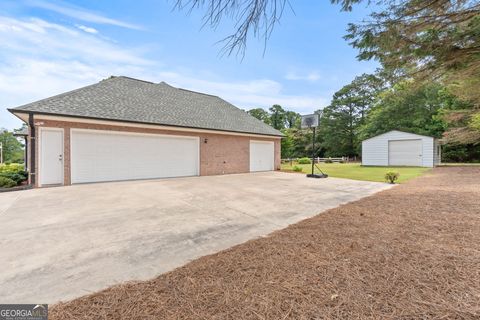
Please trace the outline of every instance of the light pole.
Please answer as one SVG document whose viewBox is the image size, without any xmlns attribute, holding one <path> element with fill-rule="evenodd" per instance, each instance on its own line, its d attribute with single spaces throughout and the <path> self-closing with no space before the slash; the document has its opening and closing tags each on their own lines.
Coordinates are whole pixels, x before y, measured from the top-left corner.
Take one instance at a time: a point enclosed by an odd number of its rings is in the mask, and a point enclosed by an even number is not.
<svg viewBox="0 0 480 320">
<path fill-rule="evenodd" d="M 0 164 L 3 164 L 3 144 L 4 143 L 0 142 Z"/>
</svg>

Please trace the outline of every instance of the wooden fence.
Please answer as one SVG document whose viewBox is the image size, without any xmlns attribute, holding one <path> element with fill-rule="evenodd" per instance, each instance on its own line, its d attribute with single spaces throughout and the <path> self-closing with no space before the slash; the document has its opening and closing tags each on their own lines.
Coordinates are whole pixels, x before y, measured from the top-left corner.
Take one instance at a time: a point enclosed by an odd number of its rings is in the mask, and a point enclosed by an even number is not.
<svg viewBox="0 0 480 320">
<path fill-rule="evenodd" d="M 349 158 L 347 157 L 333 157 L 323 158 L 317 157 L 315 158 L 314 159 L 315 163 L 320 163 L 324 162 L 329 161 L 336 163 L 345 163 L 349 162 Z M 301 158 L 288 158 L 284 159 L 281 159 L 282 163 L 290 163 L 292 166 L 293 162 L 297 162 Z M 310 160 L 312 159 L 310 158 L 309 158 Z"/>
</svg>

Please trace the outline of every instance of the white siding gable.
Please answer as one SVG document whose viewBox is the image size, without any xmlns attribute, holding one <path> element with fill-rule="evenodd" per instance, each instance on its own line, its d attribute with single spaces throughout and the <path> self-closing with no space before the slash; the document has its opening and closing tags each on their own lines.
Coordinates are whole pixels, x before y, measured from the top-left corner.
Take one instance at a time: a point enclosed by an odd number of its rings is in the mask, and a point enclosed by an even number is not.
<svg viewBox="0 0 480 320">
<path fill-rule="evenodd" d="M 362 141 L 362 165 L 371 166 L 389 166 L 389 141 L 408 140 L 421 140 L 422 146 L 422 166 L 427 167 L 434 167 L 434 155 L 436 151 L 434 144 L 435 138 L 394 130 Z M 439 163 L 439 160 L 435 161 Z"/>
</svg>

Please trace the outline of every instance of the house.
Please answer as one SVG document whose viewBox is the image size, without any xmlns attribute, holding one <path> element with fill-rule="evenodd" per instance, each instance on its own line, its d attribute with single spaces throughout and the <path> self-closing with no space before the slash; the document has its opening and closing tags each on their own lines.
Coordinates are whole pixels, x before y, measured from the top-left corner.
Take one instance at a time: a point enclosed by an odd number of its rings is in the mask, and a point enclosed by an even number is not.
<svg viewBox="0 0 480 320">
<path fill-rule="evenodd" d="M 362 141 L 362 165 L 369 166 L 412 166 L 433 167 L 441 163 L 441 148 L 438 140 L 432 137 L 409 133 L 396 130 L 392 130 L 383 134 Z"/>
<path fill-rule="evenodd" d="M 30 182 L 36 186 L 67 185 L 79 183 L 174 177 L 216 175 L 280 169 L 280 142 L 282 133 L 216 96 L 173 87 L 164 82 L 154 83 L 127 77 L 121 76 L 108 78 L 95 84 L 8 110 L 29 125 L 28 154 L 30 173 Z"/>
</svg>

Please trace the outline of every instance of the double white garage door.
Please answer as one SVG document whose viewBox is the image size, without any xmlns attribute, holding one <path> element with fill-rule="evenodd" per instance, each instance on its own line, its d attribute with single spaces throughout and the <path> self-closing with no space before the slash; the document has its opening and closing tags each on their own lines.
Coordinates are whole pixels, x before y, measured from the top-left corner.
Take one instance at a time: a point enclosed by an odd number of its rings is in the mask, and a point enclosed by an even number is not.
<svg viewBox="0 0 480 320">
<path fill-rule="evenodd" d="M 71 133 L 71 183 L 79 183 L 143 179 L 173 177 L 196 176 L 200 175 L 200 144 L 199 137 L 128 133 L 88 130 L 73 129 Z M 268 171 L 274 169 L 274 142 L 250 140 L 250 171 Z"/>
<path fill-rule="evenodd" d="M 141 179 L 190 176 L 199 175 L 199 137 L 193 137 L 149 134 L 137 134 L 100 131 L 72 130 L 71 139 L 71 177 L 72 183 L 77 183 Z"/>
</svg>

